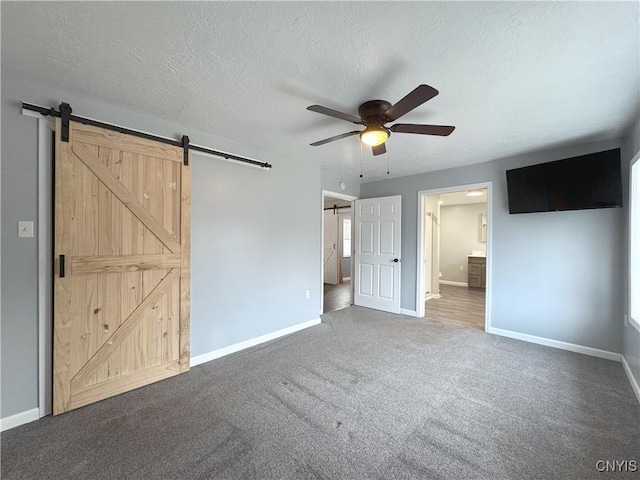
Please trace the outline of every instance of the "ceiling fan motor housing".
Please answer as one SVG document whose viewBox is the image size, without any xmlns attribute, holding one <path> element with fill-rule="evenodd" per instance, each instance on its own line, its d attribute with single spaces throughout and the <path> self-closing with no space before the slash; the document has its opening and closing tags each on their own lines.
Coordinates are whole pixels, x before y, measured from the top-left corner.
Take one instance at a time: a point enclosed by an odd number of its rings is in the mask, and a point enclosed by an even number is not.
<svg viewBox="0 0 640 480">
<path fill-rule="evenodd" d="M 392 106 L 389 102 L 382 100 L 371 100 L 360 105 L 358 112 L 365 125 L 369 126 L 370 125 L 382 126 L 389 120 L 384 117 L 384 113 Z"/>
</svg>

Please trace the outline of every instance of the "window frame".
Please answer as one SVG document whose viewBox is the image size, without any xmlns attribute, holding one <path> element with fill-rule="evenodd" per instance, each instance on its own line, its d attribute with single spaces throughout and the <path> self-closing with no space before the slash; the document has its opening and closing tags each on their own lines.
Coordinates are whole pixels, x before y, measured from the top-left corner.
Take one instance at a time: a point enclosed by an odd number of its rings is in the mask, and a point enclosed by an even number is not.
<svg viewBox="0 0 640 480">
<path fill-rule="evenodd" d="M 352 230 L 352 221 L 351 217 L 343 216 L 341 220 L 341 231 L 342 253 L 341 258 L 351 258 L 352 254 L 351 249 L 352 251 L 352 240 L 351 236 Z M 349 224 L 348 228 L 349 238 L 349 246 L 345 250 L 345 224 L 347 221 Z"/>
<path fill-rule="evenodd" d="M 629 322 L 640 332 L 640 152 L 631 160 L 629 171 Z"/>
</svg>

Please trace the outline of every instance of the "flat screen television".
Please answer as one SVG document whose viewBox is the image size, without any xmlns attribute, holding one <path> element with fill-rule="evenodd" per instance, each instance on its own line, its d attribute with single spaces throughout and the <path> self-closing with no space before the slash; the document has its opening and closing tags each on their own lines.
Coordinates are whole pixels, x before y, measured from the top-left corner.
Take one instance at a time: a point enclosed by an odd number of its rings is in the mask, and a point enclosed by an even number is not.
<svg viewBox="0 0 640 480">
<path fill-rule="evenodd" d="M 622 192 L 620 148 L 605 151 L 506 171 L 508 196 L 509 214 L 523 213 L 622 207 Z"/>
</svg>

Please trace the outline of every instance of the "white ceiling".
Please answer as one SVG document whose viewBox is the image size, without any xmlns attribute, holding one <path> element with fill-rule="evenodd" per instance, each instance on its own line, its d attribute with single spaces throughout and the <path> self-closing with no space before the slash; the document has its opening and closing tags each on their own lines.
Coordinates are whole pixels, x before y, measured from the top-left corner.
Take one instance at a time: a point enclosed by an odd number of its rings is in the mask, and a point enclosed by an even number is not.
<svg viewBox="0 0 640 480">
<path fill-rule="evenodd" d="M 449 138 L 394 133 L 387 143 L 392 177 L 482 162 L 526 152 L 582 142 L 622 136 L 639 108 L 639 2 L 461 2 L 152 2 L 2 2 L 2 71 L 31 78 L 71 92 L 86 95 L 305 161 L 312 161 L 356 180 L 360 172 L 361 148 L 356 136 L 317 148 L 308 143 L 355 129 L 353 124 L 307 111 L 307 105 L 319 104 L 356 115 L 358 104 L 371 99 L 384 99 L 394 103 L 422 82 L 438 89 L 441 94 L 401 119 L 403 123 L 453 124 L 458 128 Z M 363 158 L 365 181 L 386 177 L 386 157 L 374 158 L 365 150 Z"/>
</svg>

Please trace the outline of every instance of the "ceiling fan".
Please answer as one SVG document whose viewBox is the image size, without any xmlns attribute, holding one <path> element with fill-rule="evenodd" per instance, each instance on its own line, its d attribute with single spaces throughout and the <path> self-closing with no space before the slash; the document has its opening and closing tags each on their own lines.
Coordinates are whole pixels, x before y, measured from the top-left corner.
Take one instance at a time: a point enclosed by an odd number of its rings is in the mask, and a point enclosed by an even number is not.
<svg viewBox="0 0 640 480">
<path fill-rule="evenodd" d="M 435 88 L 422 84 L 392 106 L 389 102 L 382 100 L 371 100 L 360 105 L 358 109 L 359 118 L 355 116 L 318 105 L 308 106 L 307 110 L 319 113 L 365 126 L 363 131 L 353 131 L 327 138 L 310 144 L 312 146 L 318 146 L 354 135 L 359 135 L 362 142 L 372 147 L 373 155 L 380 155 L 386 152 L 385 142 L 392 132 L 444 136 L 450 135 L 454 130 L 454 126 L 410 124 L 396 124 L 386 127 L 386 123 L 394 121 L 439 94 Z"/>
</svg>

